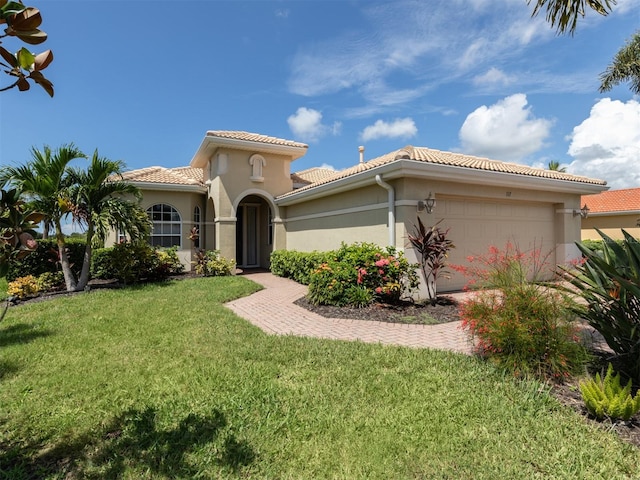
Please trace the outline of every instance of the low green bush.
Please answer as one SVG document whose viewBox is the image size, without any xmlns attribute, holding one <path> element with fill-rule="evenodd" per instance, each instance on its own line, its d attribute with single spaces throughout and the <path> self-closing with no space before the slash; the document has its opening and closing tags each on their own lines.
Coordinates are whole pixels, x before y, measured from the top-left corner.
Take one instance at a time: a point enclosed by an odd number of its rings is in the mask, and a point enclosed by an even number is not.
<svg viewBox="0 0 640 480">
<path fill-rule="evenodd" d="M 199 250 L 196 255 L 196 259 L 194 263 L 194 269 L 197 274 L 205 276 L 227 276 L 232 274 L 235 268 L 235 262 L 220 255 L 219 251 L 215 250 L 211 251 Z"/>
<path fill-rule="evenodd" d="M 155 248 L 145 243 L 120 242 L 112 247 L 94 250 L 92 258 L 91 274 L 93 278 L 104 279 L 115 279 L 125 284 L 137 283 L 143 281 L 150 281 L 161 280 L 171 275 L 181 273 L 184 269 L 177 256 L 177 248 L 161 249 Z"/>
<path fill-rule="evenodd" d="M 579 243 L 583 246 L 593 251 L 602 251 L 603 249 L 603 241 L 601 240 L 594 240 L 586 239 L 588 240 L 583 240 Z"/>
<path fill-rule="evenodd" d="M 410 264 L 401 252 L 397 252 L 393 247 L 382 248 L 372 243 L 358 243 L 350 245 L 343 244 L 340 249 L 327 253 L 329 259 L 311 271 L 308 295 L 309 302 L 319 305 L 352 306 L 363 307 L 375 300 L 390 303 L 398 302 L 403 295 L 411 293 L 418 285 L 418 278 L 416 272 L 417 265 Z"/>
<path fill-rule="evenodd" d="M 329 252 L 301 252 L 293 250 L 276 250 L 271 253 L 270 260 L 270 269 L 273 274 L 282 277 L 292 279 L 304 285 L 309 285 L 311 272 L 323 263 L 329 260 Z"/>
<path fill-rule="evenodd" d="M 523 253 L 509 243 L 504 251 L 491 247 L 488 255 L 471 257 L 472 266 L 451 266 L 456 270 L 470 276 L 472 285 L 481 289 L 460 306 L 461 327 L 468 331 L 473 339 L 477 353 L 519 376 L 533 375 L 539 378 L 561 381 L 573 374 L 580 372 L 588 360 L 586 349 L 579 341 L 576 317 L 573 312 L 574 302 L 570 297 L 544 285 L 535 283 L 537 272 L 541 271 L 539 251 Z"/>
<path fill-rule="evenodd" d="M 628 381 L 626 385 L 622 388 L 620 377 L 620 373 L 614 374 L 613 365 L 609 363 L 606 375 L 602 379 L 599 373 L 596 373 L 596 377 L 584 382 L 580 382 L 580 390 L 587 409 L 589 413 L 598 419 L 601 420 L 607 417 L 613 420 L 621 419 L 627 421 L 634 415 L 640 411 L 640 393 L 636 392 L 635 398 L 631 394 L 631 380 Z"/>
<path fill-rule="evenodd" d="M 44 292 L 56 290 L 64 286 L 64 277 L 62 271 L 56 272 L 46 272 L 37 277 L 37 281 L 38 287 L 41 292 Z"/>
</svg>

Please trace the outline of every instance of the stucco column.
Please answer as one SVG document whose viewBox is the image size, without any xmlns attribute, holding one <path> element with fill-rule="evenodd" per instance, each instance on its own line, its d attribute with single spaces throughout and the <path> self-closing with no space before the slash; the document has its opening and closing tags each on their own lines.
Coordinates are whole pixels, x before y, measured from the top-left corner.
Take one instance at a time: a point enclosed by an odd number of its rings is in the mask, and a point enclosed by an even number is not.
<svg viewBox="0 0 640 480">
<path fill-rule="evenodd" d="M 236 260 L 236 223 L 237 219 L 234 217 L 224 217 L 214 219 L 215 227 L 215 249 L 218 250 L 221 255 L 227 259 L 231 259 Z"/>
<path fill-rule="evenodd" d="M 581 253 L 575 243 L 581 241 L 581 216 L 574 212 L 579 211 L 580 206 L 568 203 L 554 204 L 555 211 L 556 253 L 556 264 L 566 264 L 581 257 Z"/>
<path fill-rule="evenodd" d="M 284 222 L 281 218 L 275 218 L 273 221 L 274 234 L 273 241 L 273 250 L 281 250 L 286 249 L 286 228 Z"/>
</svg>

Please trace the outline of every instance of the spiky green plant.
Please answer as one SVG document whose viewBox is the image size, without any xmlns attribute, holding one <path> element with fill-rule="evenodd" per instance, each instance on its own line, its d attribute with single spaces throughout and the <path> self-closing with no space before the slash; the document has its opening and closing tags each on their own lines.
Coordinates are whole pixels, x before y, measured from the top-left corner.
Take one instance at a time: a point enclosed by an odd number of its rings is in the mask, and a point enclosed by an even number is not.
<svg viewBox="0 0 640 480">
<path fill-rule="evenodd" d="M 626 385 L 622 387 L 619 373 L 614 374 L 613 365 L 609 363 L 606 375 L 603 379 L 598 372 L 594 378 L 584 382 L 580 382 L 580 390 L 587 409 L 590 414 L 601 420 L 607 417 L 613 420 L 621 419 L 627 421 L 634 415 L 640 411 L 640 394 L 638 393 L 634 396 L 631 395 L 631 380 L 628 381 Z"/>
<path fill-rule="evenodd" d="M 624 240 L 618 243 L 599 230 L 597 231 L 603 239 L 602 251 L 594 251 L 578 242 L 577 246 L 583 252 L 584 263 L 573 268 L 564 268 L 563 277 L 573 285 L 584 300 L 584 305 L 576 304 L 576 313 L 586 319 L 590 326 L 599 332 L 614 353 L 615 363 L 625 376 L 640 384 L 640 242 L 623 229 Z"/>
</svg>

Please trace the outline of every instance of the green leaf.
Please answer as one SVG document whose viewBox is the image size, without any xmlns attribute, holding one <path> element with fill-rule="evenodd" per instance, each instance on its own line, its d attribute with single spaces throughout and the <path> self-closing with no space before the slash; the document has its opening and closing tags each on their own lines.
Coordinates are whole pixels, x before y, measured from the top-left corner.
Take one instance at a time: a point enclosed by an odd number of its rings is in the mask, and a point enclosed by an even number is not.
<svg viewBox="0 0 640 480">
<path fill-rule="evenodd" d="M 35 61 L 35 57 L 30 51 L 23 47 L 17 53 L 17 60 L 20 67 L 25 70 L 32 70 Z"/>
</svg>

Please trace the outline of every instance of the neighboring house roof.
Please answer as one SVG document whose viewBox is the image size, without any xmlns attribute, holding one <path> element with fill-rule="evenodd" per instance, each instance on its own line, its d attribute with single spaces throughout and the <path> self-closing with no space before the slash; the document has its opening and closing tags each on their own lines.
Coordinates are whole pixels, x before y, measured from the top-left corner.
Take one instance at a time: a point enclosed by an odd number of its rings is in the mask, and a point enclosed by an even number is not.
<svg viewBox="0 0 640 480">
<path fill-rule="evenodd" d="M 360 163 L 350 168 L 336 172 L 332 175 L 321 178 L 292 192 L 286 193 L 277 198 L 283 198 L 333 182 L 350 177 L 369 170 L 403 160 L 414 161 L 428 164 L 439 165 L 491 172 L 510 174 L 526 177 L 538 177 L 547 179 L 581 183 L 605 187 L 606 181 L 556 171 L 530 167 L 525 165 L 500 161 L 458 153 L 448 152 L 422 147 L 408 146 L 402 149 L 397 150 L 371 160 Z"/>
<path fill-rule="evenodd" d="M 591 214 L 622 213 L 636 213 L 640 212 L 640 188 L 625 189 L 605 191 L 598 194 L 588 195 L 581 196 L 581 204 L 587 204 Z"/>
<path fill-rule="evenodd" d="M 144 184 L 172 185 L 190 187 L 188 186 L 199 187 L 204 187 L 203 176 L 203 170 L 198 168 L 186 167 L 167 168 L 158 166 L 154 166 L 130 171 L 122 173 L 122 179 L 133 183 Z"/>
</svg>

